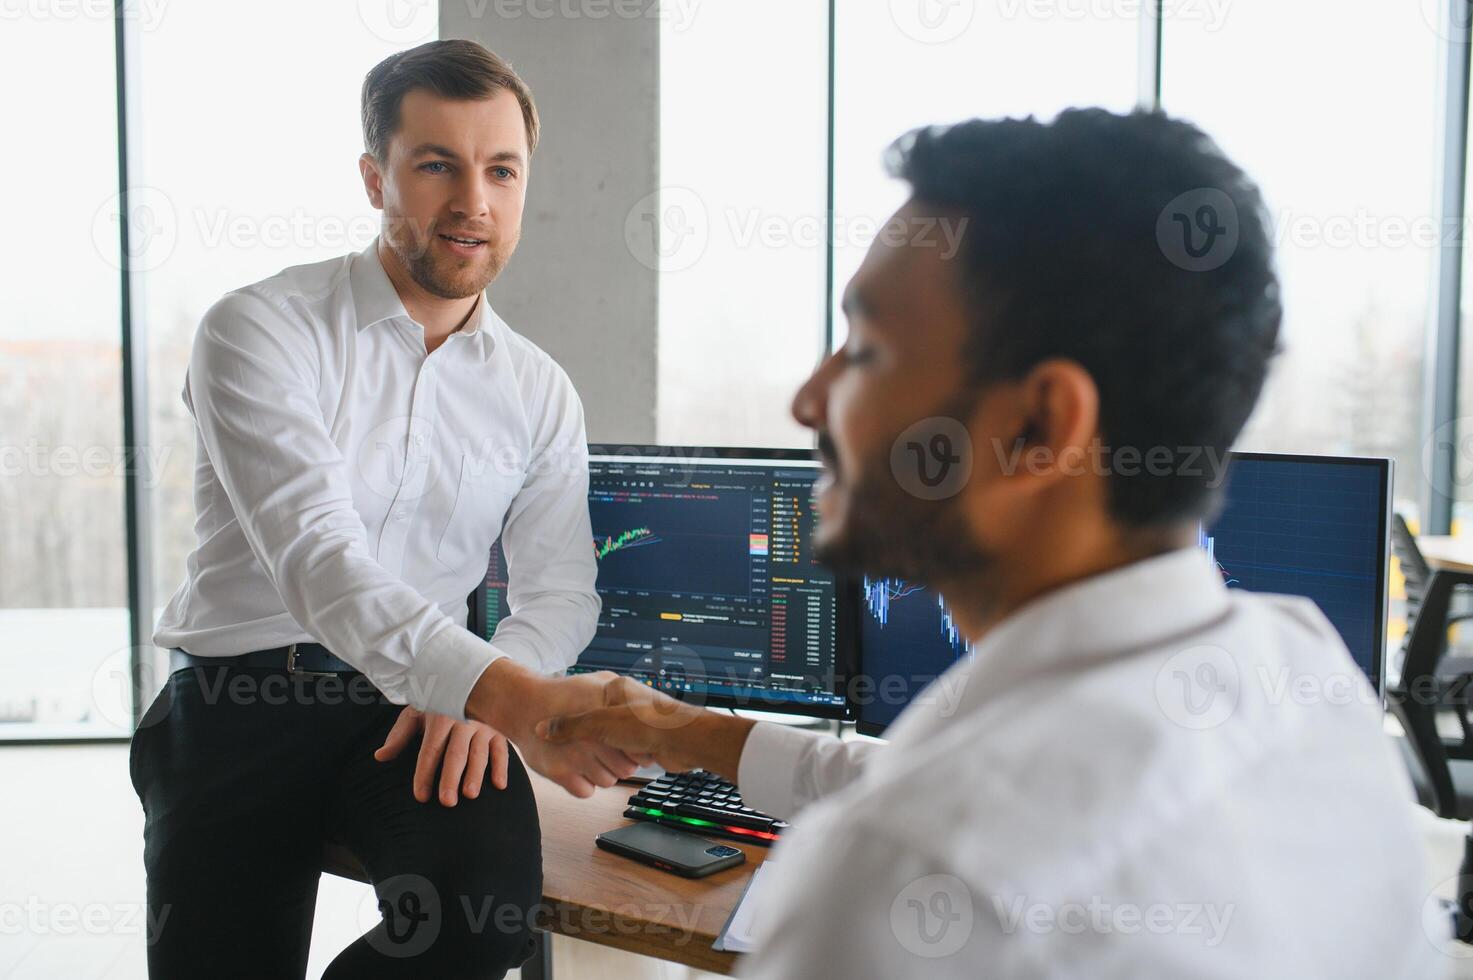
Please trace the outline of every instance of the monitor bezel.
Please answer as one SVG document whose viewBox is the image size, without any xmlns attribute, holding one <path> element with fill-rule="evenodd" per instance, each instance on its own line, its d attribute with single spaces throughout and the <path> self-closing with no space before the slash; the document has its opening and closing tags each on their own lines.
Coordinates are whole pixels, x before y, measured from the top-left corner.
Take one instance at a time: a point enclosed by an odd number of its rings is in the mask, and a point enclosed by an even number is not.
<svg viewBox="0 0 1473 980">
<path fill-rule="evenodd" d="M 756 697 L 752 698 L 705 694 L 700 702 L 711 708 L 758 711 L 789 716 L 834 720 L 850 719 L 849 672 L 855 661 L 853 627 L 856 590 L 855 582 L 835 573 L 835 693 L 840 699 L 838 703 L 822 704 Z M 648 459 L 654 461 L 690 461 L 697 465 L 749 461 L 757 464 L 788 463 L 808 464 L 821 469 L 819 457 L 813 449 L 635 444 L 600 444 L 588 445 L 589 460 Z M 483 582 L 467 597 L 470 608 L 466 628 L 485 639 Z"/>
<path fill-rule="evenodd" d="M 1384 710 L 1385 699 L 1389 597 L 1390 528 L 1394 503 L 1393 496 L 1394 462 L 1388 457 L 1327 455 L 1233 451 L 1229 453 L 1229 464 L 1239 459 L 1288 462 L 1335 463 L 1369 466 L 1379 471 L 1379 487 L 1381 499 L 1377 508 L 1380 520 L 1377 536 L 1381 552 L 1381 560 L 1378 564 L 1377 599 L 1377 620 L 1375 634 L 1374 676 L 1368 678 Z M 854 658 L 845 671 L 853 677 L 861 676 L 863 669 L 862 633 L 857 617 L 860 613 L 857 601 L 853 612 L 856 618 L 851 628 L 854 639 Z M 890 725 L 862 721 L 858 706 L 850 702 L 850 713 L 855 722 L 856 733 L 880 739 Z"/>
</svg>

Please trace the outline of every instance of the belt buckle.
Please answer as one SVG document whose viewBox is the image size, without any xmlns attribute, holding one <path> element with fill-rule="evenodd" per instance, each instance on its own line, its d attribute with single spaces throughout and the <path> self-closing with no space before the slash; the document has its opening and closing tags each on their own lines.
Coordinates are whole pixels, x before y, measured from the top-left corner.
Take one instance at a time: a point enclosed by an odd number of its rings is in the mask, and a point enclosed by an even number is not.
<svg viewBox="0 0 1473 980">
<path fill-rule="evenodd" d="M 324 677 L 337 676 L 332 672 L 325 672 L 304 670 L 297 667 L 297 644 L 293 643 L 288 647 L 287 654 L 286 668 L 289 675 L 304 677 Z"/>
</svg>

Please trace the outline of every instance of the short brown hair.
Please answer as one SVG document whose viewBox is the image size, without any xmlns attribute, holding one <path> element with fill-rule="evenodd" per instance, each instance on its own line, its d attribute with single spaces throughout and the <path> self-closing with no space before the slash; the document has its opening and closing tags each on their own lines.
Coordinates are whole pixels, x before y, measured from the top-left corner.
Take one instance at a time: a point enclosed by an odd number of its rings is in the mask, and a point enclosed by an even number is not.
<svg viewBox="0 0 1473 980">
<path fill-rule="evenodd" d="M 525 123 L 529 156 L 538 143 L 539 119 L 529 88 L 508 63 L 479 43 L 468 39 L 446 39 L 432 41 L 390 56 L 375 66 L 365 77 L 362 88 L 361 108 L 365 150 L 381 164 L 386 163 L 389 144 L 400 123 L 400 108 L 404 95 L 412 89 L 422 87 L 448 99 L 484 99 L 503 89 L 511 92 L 519 102 Z"/>
</svg>

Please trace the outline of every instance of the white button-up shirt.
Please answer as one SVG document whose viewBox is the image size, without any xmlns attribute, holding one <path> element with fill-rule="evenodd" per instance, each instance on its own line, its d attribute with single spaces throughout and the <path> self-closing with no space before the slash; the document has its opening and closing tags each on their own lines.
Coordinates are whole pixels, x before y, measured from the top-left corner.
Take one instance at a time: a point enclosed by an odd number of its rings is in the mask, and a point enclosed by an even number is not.
<svg viewBox="0 0 1473 980">
<path fill-rule="evenodd" d="M 759 948 L 737 971 L 758 978 L 1102 977 L 1424 977 L 1438 975 L 1442 959 L 1422 926 L 1426 884 L 1408 777 L 1383 732 L 1379 703 L 1328 621 L 1309 600 L 1229 591 L 1207 557 L 1195 548 L 1169 553 L 1070 585 L 1032 602 L 987 634 L 974 652 L 921 693 L 889 730 L 890 745 L 846 742 L 763 723 L 751 730 L 738 780 L 749 805 L 797 819 L 777 848 L 759 919 Z"/>
<path fill-rule="evenodd" d="M 582 406 L 566 375 L 548 355 L 509 328 L 490 308 L 483 291 L 468 322 L 428 355 L 422 327 L 410 318 L 378 258 L 377 239 L 360 253 L 294 267 L 225 295 L 205 313 L 196 335 L 182 396 L 196 422 L 196 546 L 187 558 L 185 579 L 164 610 L 153 638 L 156 644 L 208 657 L 315 640 L 361 670 L 393 701 L 461 719 L 471 686 L 488 665 L 503 654 L 542 672 L 560 673 L 574 662 L 594 633 L 600 604 L 587 501 L 587 450 Z M 467 596 L 482 579 L 499 533 L 508 563 L 510 609 L 490 643 L 466 631 Z"/>
</svg>

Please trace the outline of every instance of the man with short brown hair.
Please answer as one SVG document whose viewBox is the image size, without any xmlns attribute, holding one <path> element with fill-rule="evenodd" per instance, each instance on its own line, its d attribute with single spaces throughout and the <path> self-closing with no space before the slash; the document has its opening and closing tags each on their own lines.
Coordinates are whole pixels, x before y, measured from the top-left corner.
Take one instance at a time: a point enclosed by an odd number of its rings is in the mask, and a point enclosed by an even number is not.
<svg viewBox="0 0 1473 980">
<path fill-rule="evenodd" d="M 197 425 L 196 546 L 153 639 L 171 650 L 171 677 L 138 726 L 129 768 L 144 809 L 149 915 L 161 925 L 148 953 L 152 977 L 302 977 L 325 841 L 344 843 L 372 878 L 383 920 L 336 957 L 325 977 L 498 977 L 525 957 L 541 886 L 539 821 L 528 777 L 506 739 L 518 743 L 528 763 L 582 797 L 635 768 L 619 750 L 547 747 L 529 734 L 538 718 L 598 703 L 600 679 L 562 676 L 593 635 L 599 608 L 587 504 L 586 440 L 582 407 L 568 377 L 550 357 L 501 321 L 483 295 L 518 243 L 538 116 L 527 88 L 506 63 L 475 42 L 448 39 L 396 54 L 371 70 L 362 88 L 364 190 L 383 215 L 381 235 L 363 252 L 292 268 L 228 293 L 204 314 L 182 392 Z M 479 583 L 498 535 L 510 565 L 509 609 L 489 643 L 465 629 L 468 593 Z M 488 766 L 495 792 L 481 792 Z"/>
</svg>

